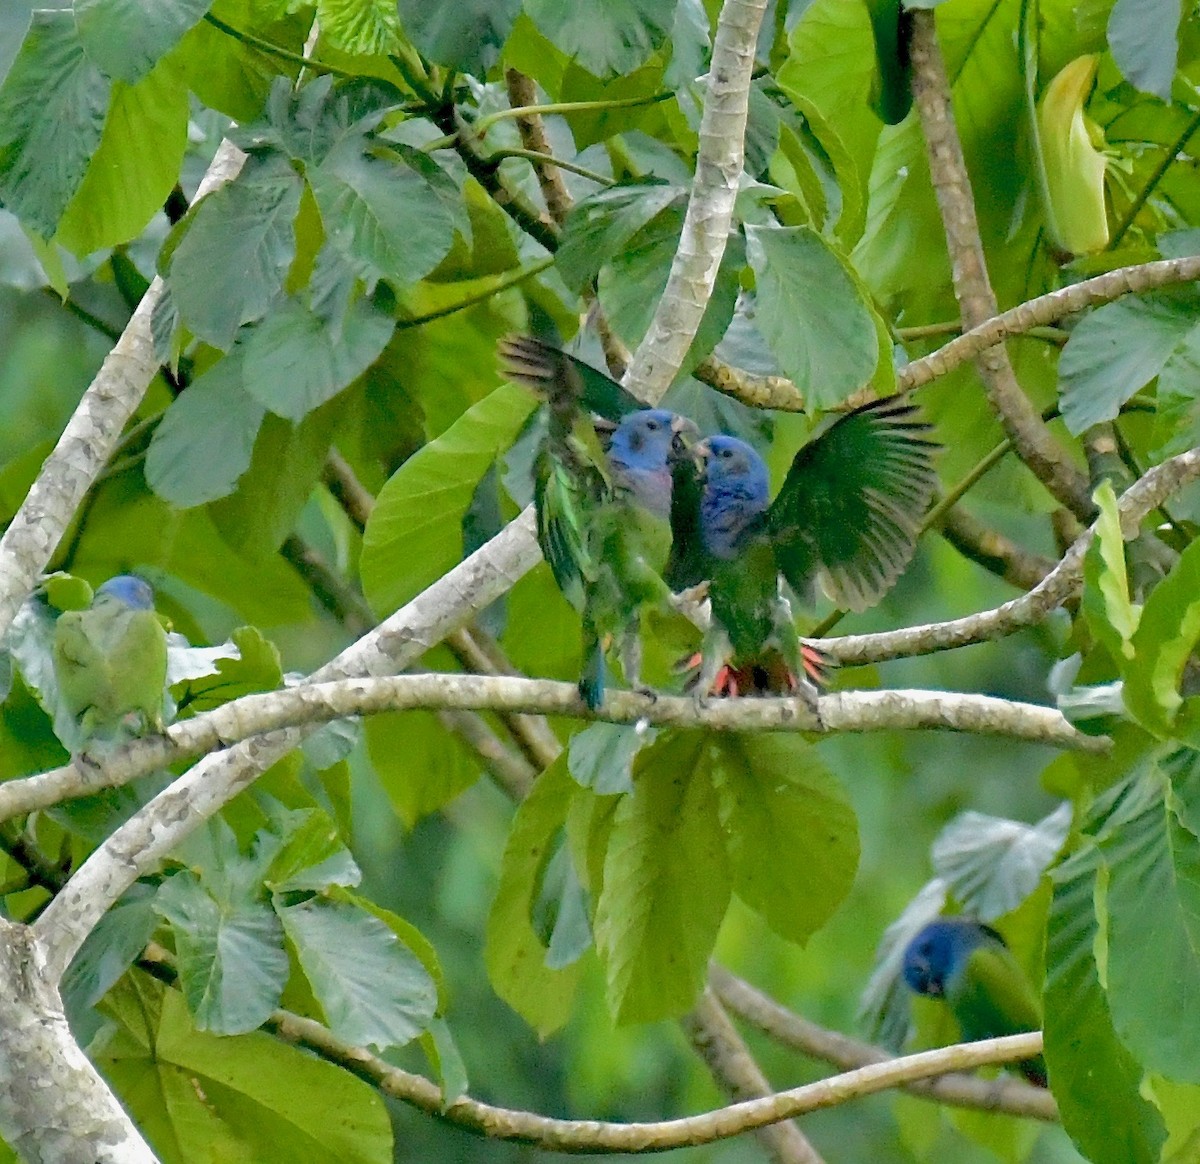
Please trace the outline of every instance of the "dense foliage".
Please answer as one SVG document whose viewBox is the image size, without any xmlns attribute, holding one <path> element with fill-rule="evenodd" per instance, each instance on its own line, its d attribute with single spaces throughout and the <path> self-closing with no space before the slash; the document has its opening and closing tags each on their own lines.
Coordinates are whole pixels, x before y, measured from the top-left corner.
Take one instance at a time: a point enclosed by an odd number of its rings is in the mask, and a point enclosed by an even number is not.
<svg viewBox="0 0 1200 1164">
<path fill-rule="evenodd" d="M 100 363 L 134 398 L 95 475 L 6 634 L 0 773 L 9 782 L 66 765 L 81 742 L 52 664 L 56 617 L 88 607 L 94 586 L 128 571 L 149 580 L 168 628 L 167 709 L 178 724 L 256 693 L 291 689 L 382 623 L 402 640 L 428 589 L 477 550 L 485 565 L 532 497 L 531 463 L 546 424 L 530 391 L 500 378 L 495 345 L 512 331 L 561 335 L 580 358 L 618 374 L 633 348 L 632 392 L 685 287 L 703 287 L 663 404 L 761 451 L 777 483 L 825 414 L 901 390 L 935 426 L 941 489 L 910 568 L 880 604 L 862 614 L 795 609 L 838 661 L 824 731 L 732 731 L 655 722 L 669 713 L 531 716 L 488 695 L 476 712 L 430 694 L 418 708 L 313 723 L 260 777 L 199 808 L 164 860 L 149 863 L 90 933 L 62 983 L 71 1028 L 162 1160 L 503 1160 L 528 1157 L 468 1105 L 437 1111 L 460 1096 L 572 1120 L 659 1121 L 721 1105 L 738 1086 L 688 1053 L 673 1021 L 703 1045 L 705 983 L 736 1010 L 713 958 L 811 1019 L 899 1052 L 958 1041 L 946 1008 L 906 993 L 899 972 L 905 942 L 939 911 L 970 913 L 1000 930 L 1043 998 L 1046 1064 L 1061 1123 L 1017 1119 L 1022 1094 L 993 1114 L 891 1092 L 807 1116 L 799 1125 L 828 1160 L 1192 1161 L 1200 1118 L 1200 735 L 1193 652 L 1200 635 L 1200 411 L 1200 161 L 1200 17 L 1177 0 L 949 0 L 929 15 L 882 0 L 773 0 L 757 33 L 745 129 L 714 114 L 713 46 L 755 3 L 348 0 L 78 0 L 66 9 L 0 12 L 0 520 L 13 522 Z M 118 754 L 102 747 L 79 762 L 95 779 L 0 822 L 4 915 L 32 923 L 172 781 L 210 761 L 174 755 L 137 779 L 95 777 Z M 580 623 L 545 564 L 529 558 L 482 604 L 471 590 L 413 669 L 578 680 Z M 646 679 L 679 694 L 674 664 L 701 640 L 685 617 L 645 618 Z M 827 1075 L 815 1043 L 800 1057 L 774 1029 L 751 1045 L 777 1088 Z M 732 224 L 713 247 L 687 215 L 712 193 L 718 151 L 735 159 Z M 838 694 L 876 688 L 968 692 L 959 720 L 916 697 L 912 716 Z M 1052 299 L 964 355 L 939 346 L 1004 310 L 1079 284 L 1079 300 Z M 800 1159 L 795 1142 L 742 1137 L 688 1149 L 688 1159 Z M 955 117 L 938 119 L 940 64 L 939 42 Z M 680 268 L 694 250 L 711 260 L 708 284 Z M 951 148 L 958 140 L 972 185 L 956 182 Z M 338 674 L 386 671 L 362 654 Z M 379 1054 L 351 1072 L 351 1047 Z"/>
</svg>

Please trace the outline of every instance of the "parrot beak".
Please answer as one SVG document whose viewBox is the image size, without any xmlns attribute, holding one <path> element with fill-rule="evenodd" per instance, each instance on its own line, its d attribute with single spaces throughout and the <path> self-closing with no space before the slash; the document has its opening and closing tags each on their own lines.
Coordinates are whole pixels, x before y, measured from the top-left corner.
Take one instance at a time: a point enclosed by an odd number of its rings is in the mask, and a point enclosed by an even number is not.
<svg viewBox="0 0 1200 1164">
<path fill-rule="evenodd" d="M 685 441 L 689 445 L 699 437 L 699 428 L 690 418 L 676 414 L 672 421 L 671 428 L 675 436 Z"/>
<path fill-rule="evenodd" d="M 693 443 L 691 438 L 700 435 L 696 425 L 685 418 L 679 418 L 681 422 L 676 429 L 667 461 L 672 464 L 688 461 L 693 461 L 698 469 L 702 467 L 710 452 L 707 440 Z"/>
</svg>

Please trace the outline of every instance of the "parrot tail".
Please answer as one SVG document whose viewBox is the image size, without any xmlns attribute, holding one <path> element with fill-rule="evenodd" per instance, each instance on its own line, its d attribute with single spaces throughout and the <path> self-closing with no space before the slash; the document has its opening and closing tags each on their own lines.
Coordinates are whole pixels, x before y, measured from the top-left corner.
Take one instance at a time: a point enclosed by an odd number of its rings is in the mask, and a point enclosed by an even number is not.
<svg viewBox="0 0 1200 1164">
<path fill-rule="evenodd" d="M 582 670 L 578 685 L 579 694 L 590 711 L 595 711 L 602 705 L 607 679 L 607 672 L 603 642 L 585 614 L 583 621 L 583 653 Z"/>
</svg>

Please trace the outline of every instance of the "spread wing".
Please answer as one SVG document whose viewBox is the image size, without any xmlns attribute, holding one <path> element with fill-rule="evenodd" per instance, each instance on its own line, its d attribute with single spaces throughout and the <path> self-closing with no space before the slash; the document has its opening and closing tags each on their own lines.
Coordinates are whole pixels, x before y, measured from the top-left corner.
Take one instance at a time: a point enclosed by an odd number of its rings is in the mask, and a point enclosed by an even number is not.
<svg viewBox="0 0 1200 1164">
<path fill-rule="evenodd" d="M 627 414 L 646 406 L 614 380 L 590 365 L 564 352 L 553 344 L 532 336 L 513 334 L 500 339 L 498 350 L 506 375 L 531 389 L 542 399 L 549 400 L 563 379 L 570 380 L 578 407 L 614 425 Z"/>
<path fill-rule="evenodd" d="M 870 403 L 846 415 L 799 450 L 767 518 L 780 570 L 798 594 L 807 595 L 817 580 L 838 605 L 857 611 L 871 606 L 891 587 L 913 556 L 921 521 L 938 484 L 932 461 L 937 445 L 927 437 L 931 427 L 919 419 L 917 408 L 894 397 Z"/>
</svg>

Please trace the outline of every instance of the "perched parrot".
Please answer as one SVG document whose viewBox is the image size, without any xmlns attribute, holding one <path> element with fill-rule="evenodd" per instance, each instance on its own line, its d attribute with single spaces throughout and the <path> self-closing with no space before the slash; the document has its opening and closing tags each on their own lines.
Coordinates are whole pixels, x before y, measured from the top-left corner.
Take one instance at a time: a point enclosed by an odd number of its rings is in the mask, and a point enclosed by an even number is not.
<svg viewBox="0 0 1200 1164">
<path fill-rule="evenodd" d="M 888 590 L 912 557 L 922 518 L 937 485 L 931 458 L 937 447 L 914 407 L 893 398 L 873 402 L 845 415 L 798 451 L 777 497 L 771 502 L 767 467 L 757 452 L 742 440 L 721 434 L 700 442 L 681 457 L 676 453 L 672 516 L 673 548 L 664 579 L 674 591 L 708 579 L 713 620 L 703 648 L 697 688 L 701 693 L 736 694 L 745 690 L 801 690 L 805 676 L 819 684 L 823 659 L 818 649 L 798 639 L 781 577 L 803 601 L 812 598 L 817 583 L 839 606 L 858 611 L 870 606 Z"/>
<path fill-rule="evenodd" d="M 906 948 L 903 963 L 903 980 L 916 993 L 946 1000 L 966 1042 L 1041 1029 L 1040 1006 L 1026 975 L 998 932 L 966 916 L 936 919 L 920 930 Z M 1046 1067 L 1041 1055 L 1020 1061 L 1016 1066 L 1030 1082 L 1043 1087 L 1047 1085 Z"/>
<path fill-rule="evenodd" d="M 127 716 L 140 712 L 142 729 L 162 730 L 167 660 L 167 635 L 154 610 L 152 589 L 144 580 L 131 575 L 118 575 L 99 586 L 89 610 L 64 612 L 56 621 L 52 649 L 55 674 L 62 699 L 79 724 L 82 740 L 117 739 L 128 730 Z"/>
<path fill-rule="evenodd" d="M 610 639 L 618 640 L 627 683 L 639 685 L 640 649 L 637 632 L 641 607 L 669 603 L 672 595 L 660 576 L 669 552 L 672 470 L 667 457 L 695 425 L 667 410 L 638 408 L 636 400 L 611 380 L 541 340 L 512 335 L 501 341 L 499 352 L 507 376 L 537 392 L 547 409 L 547 433 L 535 461 L 535 498 L 539 542 L 559 586 L 582 616 L 583 660 L 579 691 L 592 710 L 601 704 L 606 683 L 605 648 Z"/>
</svg>

